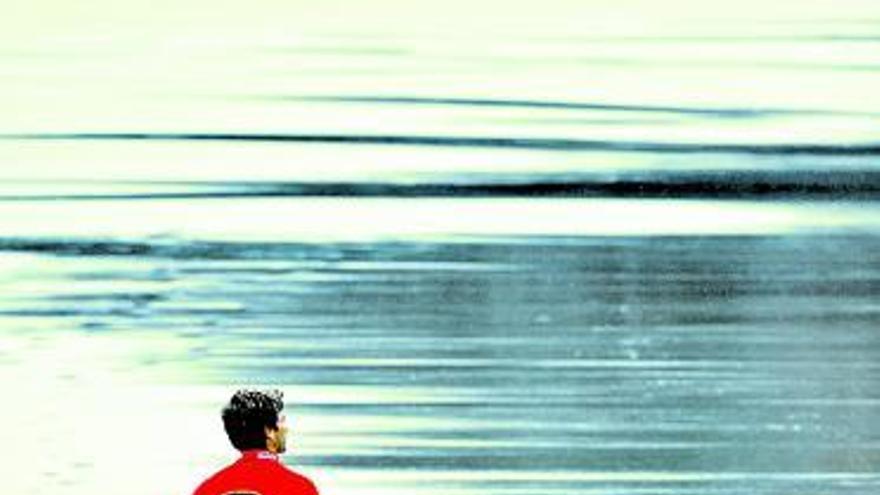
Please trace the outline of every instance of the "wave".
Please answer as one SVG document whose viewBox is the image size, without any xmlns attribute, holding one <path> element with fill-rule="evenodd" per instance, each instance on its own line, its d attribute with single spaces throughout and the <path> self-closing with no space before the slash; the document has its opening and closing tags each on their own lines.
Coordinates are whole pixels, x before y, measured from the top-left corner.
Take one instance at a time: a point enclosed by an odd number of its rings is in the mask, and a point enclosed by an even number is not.
<svg viewBox="0 0 880 495">
<path fill-rule="evenodd" d="M 380 240 L 372 241 L 307 242 L 285 241 L 259 242 L 235 242 L 200 240 L 159 236 L 140 239 L 43 237 L 0 237 L 0 252 L 76 257 L 141 258 L 253 262 L 246 265 L 218 265 L 214 267 L 196 266 L 172 270 L 160 267 L 128 275 L 132 279 L 166 281 L 173 280 L 181 269 L 191 273 L 211 271 L 264 273 L 275 275 L 313 270 L 332 272 L 358 269 L 341 263 L 371 262 L 379 266 L 383 263 L 413 263 L 425 269 L 448 270 L 455 268 L 466 270 L 480 266 L 485 270 L 509 271 L 512 267 L 493 259 L 484 259 L 463 254 L 475 249 L 543 249 L 566 250 L 595 249 L 611 255 L 619 249 L 626 249 L 646 255 L 672 257 L 688 246 L 700 246 L 707 257 L 737 249 L 744 242 L 764 245 L 765 241 L 788 243 L 775 234 L 727 234 L 719 236 L 670 234 L 661 236 L 646 236 L 635 233 L 624 236 L 559 235 L 484 237 L 472 237 L 445 242 L 403 241 Z M 843 252 L 855 245 L 875 245 L 879 238 L 875 233 L 852 231 L 829 236 L 825 233 L 798 235 L 796 241 L 820 240 L 829 252 Z M 102 275 L 85 271 L 72 279 L 92 280 Z M 518 266 L 517 270 L 544 270 L 544 265 Z M 141 300 L 150 296 L 136 296 Z"/>
<path fill-rule="evenodd" d="M 762 199 L 775 200 L 789 198 L 870 200 L 880 198 L 880 170 L 852 170 L 848 171 L 730 171 L 689 173 L 665 172 L 601 175 L 495 177 L 477 181 L 462 179 L 458 181 L 411 183 L 379 182 L 265 182 L 230 181 L 196 182 L 84 182 L 83 186 L 90 186 L 90 192 L 57 194 L 51 192 L 51 184 L 39 184 L 50 191 L 24 194 L 0 191 L 0 201 L 105 200 L 132 200 L 276 197 L 385 197 L 389 198 L 448 197 L 538 197 L 708 199 Z M 100 187 L 108 187 L 108 192 L 101 191 Z M 135 188 L 140 192 L 134 193 L 128 188 Z"/>
<path fill-rule="evenodd" d="M 562 138 L 468 137 L 445 136 L 318 134 L 234 133 L 186 133 L 110 132 L 106 133 L 36 133 L 0 135 L 0 140 L 35 140 L 44 141 L 63 140 L 86 141 L 174 141 L 257 142 L 366 145 L 495 148 L 577 152 L 599 151 L 664 153 L 673 154 L 715 154 L 845 156 L 880 156 L 880 143 L 838 144 L 727 144 L 705 143 L 671 143 L 640 141 L 587 140 Z"/>
<path fill-rule="evenodd" d="M 473 268 L 484 260 L 460 258 L 460 252 L 472 244 L 481 244 L 474 238 L 470 244 L 460 240 L 451 244 L 396 241 L 386 240 L 380 241 L 300 242 L 294 241 L 250 242 L 237 242 L 197 240 L 164 236 L 153 236 L 140 239 L 122 239 L 109 237 L 75 238 L 59 237 L 0 237 L 0 251 L 75 257 L 99 257 L 183 259 L 222 261 L 248 261 L 254 263 L 243 266 L 225 266 L 214 268 L 227 272 L 238 270 L 276 274 L 306 270 L 334 271 L 347 269 L 343 267 L 330 267 L 327 263 L 369 261 L 374 263 L 391 262 L 398 260 L 416 262 L 427 259 L 433 269 L 450 269 L 450 267 Z M 567 242 L 582 245 L 592 245 L 597 242 L 586 238 L 552 237 L 531 239 L 529 245 L 559 245 Z M 159 268 L 130 276 L 153 280 L 172 280 L 175 272 Z M 636 241 L 621 239 L 602 239 L 602 245 L 629 245 Z M 213 269 L 204 267 L 192 267 L 184 269 L 191 273 Z M 97 274 L 89 272 L 78 276 L 93 279 Z M 487 264 L 484 268 L 489 269 L 495 265 Z M 503 264 L 495 268 L 506 269 Z"/>
<path fill-rule="evenodd" d="M 634 105 L 590 103 L 538 100 L 500 99 L 462 98 L 363 96 L 307 96 L 305 97 L 281 97 L 276 99 L 299 101 L 384 104 L 446 106 L 512 107 L 570 110 L 583 110 L 617 112 L 653 113 L 734 118 L 752 118 L 768 116 L 816 114 L 827 114 L 827 112 L 805 110 L 728 108 L 706 108 L 671 106 Z"/>
<path fill-rule="evenodd" d="M 286 243 L 271 244 L 267 243 L 201 242 L 160 238 L 140 240 L 39 238 L 0 238 L 0 252 L 22 252 L 68 256 L 154 257 L 160 258 L 228 260 L 268 260 L 279 259 L 288 260 L 302 258 L 335 259 L 339 257 L 338 250 L 332 244 L 327 246 Z M 152 274 L 150 278 L 159 278 L 168 276 L 160 270 Z"/>
</svg>

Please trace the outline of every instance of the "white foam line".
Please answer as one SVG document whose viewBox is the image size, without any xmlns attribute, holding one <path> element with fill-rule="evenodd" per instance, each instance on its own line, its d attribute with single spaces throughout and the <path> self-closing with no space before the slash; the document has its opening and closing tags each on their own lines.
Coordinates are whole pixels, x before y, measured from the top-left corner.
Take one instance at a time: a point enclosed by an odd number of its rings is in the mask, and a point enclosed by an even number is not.
<svg viewBox="0 0 880 495">
<path fill-rule="evenodd" d="M 0 203 L 0 230 L 4 237 L 96 238 L 139 239 L 158 237 L 192 240 L 260 242 L 300 241 L 311 242 L 396 239 L 445 238 L 460 236 L 570 236 L 753 235 L 853 229 L 877 231 L 880 227 L 879 206 L 869 203 L 766 203 L 739 201 L 643 200 L 603 199 L 501 199 L 274 198 L 276 199 L 130 202 L 118 201 Z"/>
</svg>

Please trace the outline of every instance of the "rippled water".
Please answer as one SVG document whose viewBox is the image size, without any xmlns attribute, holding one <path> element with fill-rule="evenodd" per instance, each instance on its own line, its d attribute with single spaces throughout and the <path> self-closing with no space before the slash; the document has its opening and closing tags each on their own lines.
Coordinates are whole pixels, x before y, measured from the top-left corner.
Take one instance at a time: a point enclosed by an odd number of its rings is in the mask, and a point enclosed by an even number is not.
<svg viewBox="0 0 880 495">
<path fill-rule="evenodd" d="M 551 1 L 539 4 L 363 2 L 357 5 L 262 1 L 244 4 L 92 3 L 93 9 L 42 2 L 11 8 L 0 38 L 0 370 L 4 392 L 0 439 L 8 448 L 6 487 L 21 494 L 189 493 L 200 479 L 234 457 L 219 424 L 218 409 L 238 385 L 273 385 L 285 390 L 293 423 L 289 464 L 309 475 L 326 494 L 865 494 L 880 488 L 880 333 L 880 202 L 880 121 L 879 8 L 871 2 L 749 3 Z"/>
</svg>

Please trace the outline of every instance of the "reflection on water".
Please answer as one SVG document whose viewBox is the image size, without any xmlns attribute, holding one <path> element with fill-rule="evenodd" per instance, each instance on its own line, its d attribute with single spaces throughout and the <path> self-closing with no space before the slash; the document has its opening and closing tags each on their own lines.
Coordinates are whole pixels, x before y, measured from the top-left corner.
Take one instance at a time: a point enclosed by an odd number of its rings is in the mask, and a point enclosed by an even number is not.
<svg viewBox="0 0 880 495">
<path fill-rule="evenodd" d="M 216 244 L 169 249 L 160 245 L 140 253 L 103 248 L 4 255 L 4 296 L 0 307 L 8 342 L 2 363 L 4 374 L 28 377 L 11 387 L 40 413 L 21 431 L 9 431 L 13 441 L 40 430 L 38 445 L 95 433 L 50 456 L 52 474 L 76 486 L 94 488 L 139 472 L 145 463 L 169 476 L 167 491 L 228 458 L 215 412 L 233 383 L 274 383 L 286 386 L 295 418 L 292 462 L 317 478 L 328 492 L 432 493 L 437 491 L 513 493 L 668 493 L 776 493 L 806 490 L 863 493 L 877 488 L 878 357 L 876 286 L 880 271 L 876 236 L 759 237 L 570 238 L 519 243 L 489 242 L 361 244 Z M 132 467 L 107 460 L 116 436 L 100 428 L 130 430 Z M 180 438 L 189 448 L 168 453 L 161 443 Z M 24 420 L 31 410 L 12 410 L 12 418 Z M 42 418 L 51 418 L 50 434 L 41 430 Z M 59 405 L 70 415 L 55 419 Z M 30 493 L 45 493 L 24 483 Z"/>
<path fill-rule="evenodd" d="M 872 493 L 880 489 L 878 290 L 880 278 L 878 127 L 877 4 L 869 1 L 717 5 L 635 0 L 509 4 L 450 2 L 428 6 L 383 0 L 344 5 L 261 0 L 254 4 L 117 5 L 100 1 L 89 15 L 57 4 L 12 9 L 0 39 L 0 255 L 0 372 L 7 398 L 0 416 L 0 441 L 15 453 L 4 481 L 9 491 L 39 495 L 186 493 L 233 454 L 221 431 L 217 410 L 236 386 L 270 384 L 284 388 L 293 417 L 290 462 L 330 494 L 707 494 Z"/>
</svg>

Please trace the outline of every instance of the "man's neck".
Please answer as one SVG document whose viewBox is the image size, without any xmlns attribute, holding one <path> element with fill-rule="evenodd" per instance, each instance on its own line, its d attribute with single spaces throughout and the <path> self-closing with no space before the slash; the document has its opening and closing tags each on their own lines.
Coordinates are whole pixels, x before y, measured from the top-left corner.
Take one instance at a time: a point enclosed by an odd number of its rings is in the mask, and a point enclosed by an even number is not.
<svg viewBox="0 0 880 495">
<path fill-rule="evenodd" d="M 267 449 L 253 449 L 247 450 L 241 452 L 243 458 L 247 459 L 260 460 L 271 460 L 278 461 L 279 457 L 276 453 L 271 451 Z"/>
</svg>

